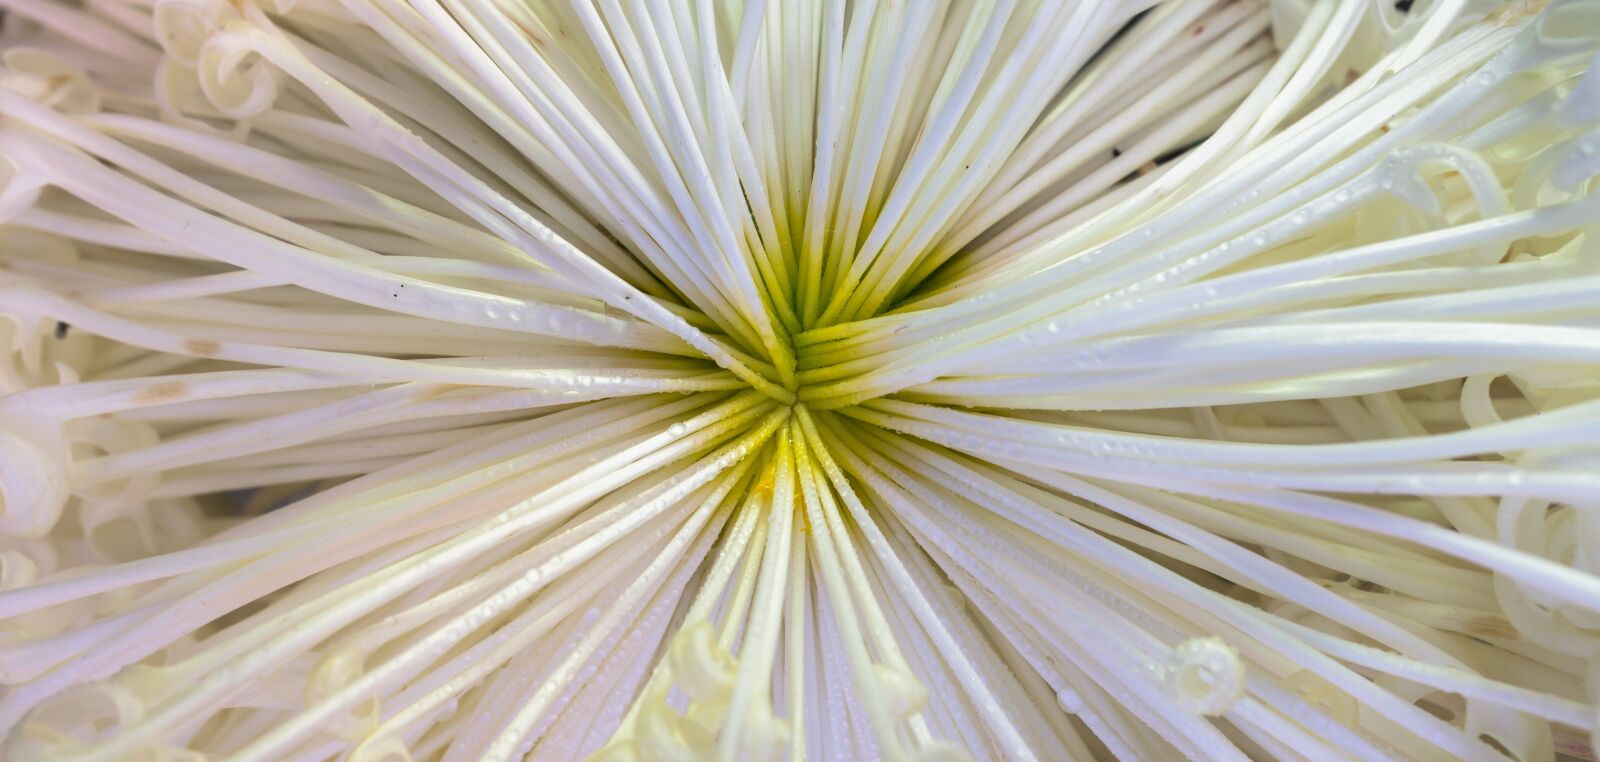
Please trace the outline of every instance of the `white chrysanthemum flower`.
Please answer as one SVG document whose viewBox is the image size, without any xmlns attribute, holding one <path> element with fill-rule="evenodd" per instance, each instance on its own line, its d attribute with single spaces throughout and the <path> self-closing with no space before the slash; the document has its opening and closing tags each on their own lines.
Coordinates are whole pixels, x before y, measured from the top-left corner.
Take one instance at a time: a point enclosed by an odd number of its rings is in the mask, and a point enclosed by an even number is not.
<svg viewBox="0 0 1600 762">
<path fill-rule="evenodd" d="M 7 760 L 536 760 L 1592 759 L 1600 654 L 1600 0 L 1072 0 L 0 0 L 0 345 L 0 756 Z"/>
</svg>

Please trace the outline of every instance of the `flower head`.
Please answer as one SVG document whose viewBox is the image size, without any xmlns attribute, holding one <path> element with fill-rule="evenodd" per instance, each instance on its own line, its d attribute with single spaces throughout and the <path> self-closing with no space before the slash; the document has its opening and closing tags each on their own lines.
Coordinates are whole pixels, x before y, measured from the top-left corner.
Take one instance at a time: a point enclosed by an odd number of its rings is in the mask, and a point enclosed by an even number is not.
<svg viewBox="0 0 1600 762">
<path fill-rule="evenodd" d="M 0 346 L 0 747 L 8 760 L 455 760 L 1433 758 L 1545 760 L 1588 757 L 1600 688 L 1600 49 L 1600 3 L 1172 0 L 910 2 L 823 0 L 0 0 Z"/>
</svg>

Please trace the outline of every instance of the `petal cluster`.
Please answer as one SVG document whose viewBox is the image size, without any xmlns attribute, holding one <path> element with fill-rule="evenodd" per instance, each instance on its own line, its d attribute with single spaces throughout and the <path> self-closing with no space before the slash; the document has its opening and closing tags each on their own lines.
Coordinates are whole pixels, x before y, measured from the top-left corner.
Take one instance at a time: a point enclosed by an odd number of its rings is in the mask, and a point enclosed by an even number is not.
<svg viewBox="0 0 1600 762">
<path fill-rule="evenodd" d="M 0 0 L 0 757 L 9 760 L 379 760 L 1112 759 L 1594 759 L 1600 676 L 1600 1 L 1172 0 L 688 0 Z"/>
</svg>

